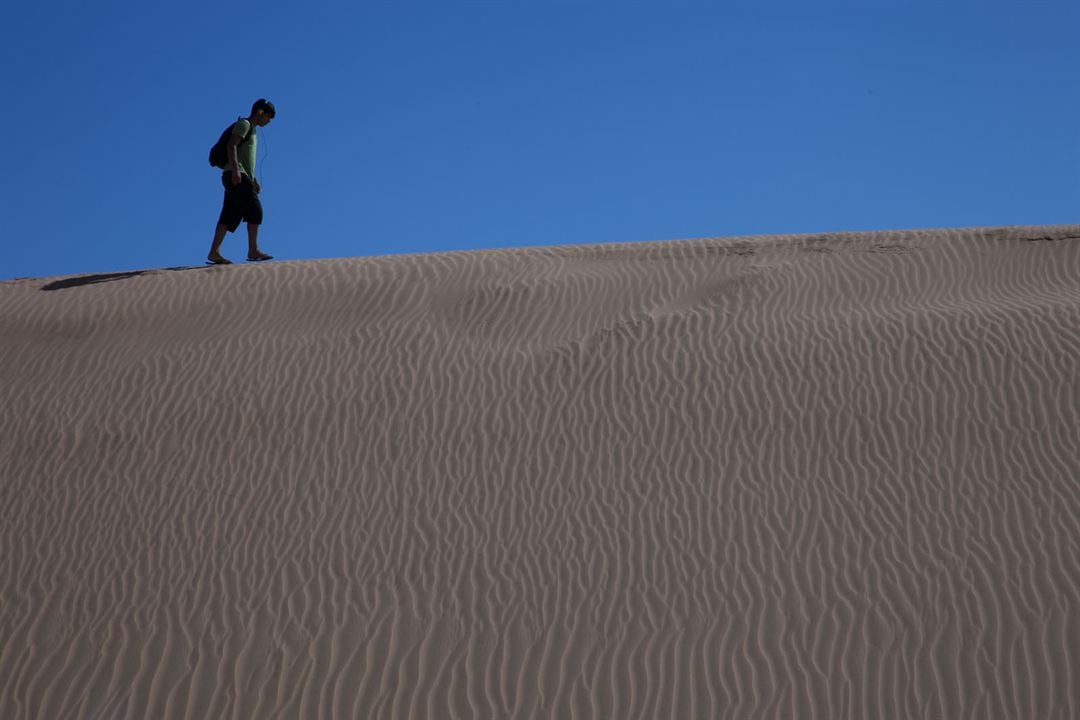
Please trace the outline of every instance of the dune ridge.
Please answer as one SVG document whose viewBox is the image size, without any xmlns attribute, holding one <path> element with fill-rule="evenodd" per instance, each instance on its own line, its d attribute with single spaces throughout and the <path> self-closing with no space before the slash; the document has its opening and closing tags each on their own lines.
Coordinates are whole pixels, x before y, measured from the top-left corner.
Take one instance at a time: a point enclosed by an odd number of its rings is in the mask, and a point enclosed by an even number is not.
<svg viewBox="0 0 1080 720">
<path fill-rule="evenodd" d="M 771 236 L 498 250 L 150 271 L 0 282 L 0 718 L 1076 718 L 1080 709 L 1080 225 Z"/>
</svg>

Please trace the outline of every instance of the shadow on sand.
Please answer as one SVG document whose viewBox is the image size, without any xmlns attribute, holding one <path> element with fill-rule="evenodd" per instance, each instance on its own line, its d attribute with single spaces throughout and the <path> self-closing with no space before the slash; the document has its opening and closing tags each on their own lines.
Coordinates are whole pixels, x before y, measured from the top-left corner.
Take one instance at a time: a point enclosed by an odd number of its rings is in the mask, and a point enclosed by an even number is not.
<svg viewBox="0 0 1080 720">
<path fill-rule="evenodd" d="M 164 271 L 179 271 L 203 269 L 199 266 L 183 266 L 160 269 L 132 271 L 126 272 L 98 274 L 67 278 L 48 283 L 40 288 L 44 291 L 54 291 L 126 279 L 147 274 L 152 274 Z"/>
</svg>

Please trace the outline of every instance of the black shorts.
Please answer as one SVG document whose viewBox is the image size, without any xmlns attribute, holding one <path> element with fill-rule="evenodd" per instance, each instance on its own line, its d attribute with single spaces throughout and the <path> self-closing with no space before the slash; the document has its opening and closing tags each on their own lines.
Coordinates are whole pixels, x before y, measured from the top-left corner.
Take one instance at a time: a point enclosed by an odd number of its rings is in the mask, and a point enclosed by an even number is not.
<svg viewBox="0 0 1080 720">
<path fill-rule="evenodd" d="M 241 175 L 241 182 L 237 185 L 232 185 L 232 173 L 228 172 L 222 175 L 222 183 L 225 190 L 222 210 L 218 221 L 218 225 L 225 225 L 229 232 L 235 232 L 241 222 L 246 222 L 252 225 L 261 225 L 263 218 L 263 209 L 257 193 L 251 180 L 245 175 Z"/>
</svg>

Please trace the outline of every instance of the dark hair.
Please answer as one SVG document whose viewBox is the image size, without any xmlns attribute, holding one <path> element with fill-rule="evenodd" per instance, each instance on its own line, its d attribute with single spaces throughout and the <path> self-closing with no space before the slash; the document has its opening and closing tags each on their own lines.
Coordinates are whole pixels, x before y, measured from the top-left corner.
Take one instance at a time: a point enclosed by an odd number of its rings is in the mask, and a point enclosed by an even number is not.
<svg viewBox="0 0 1080 720">
<path fill-rule="evenodd" d="M 276 113 L 273 103 L 265 99 L 259 99 L 253 104 L 251 114 L 253 116 L 262 109 L 271 118 L 275 117 Z"/>
</svg>

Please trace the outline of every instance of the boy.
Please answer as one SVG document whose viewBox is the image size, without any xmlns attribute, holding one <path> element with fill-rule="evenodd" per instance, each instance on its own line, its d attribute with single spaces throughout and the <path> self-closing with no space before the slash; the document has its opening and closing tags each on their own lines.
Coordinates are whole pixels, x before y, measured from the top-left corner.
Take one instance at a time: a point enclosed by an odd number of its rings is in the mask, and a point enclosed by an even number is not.
<svg viewBox="0 0 1080 720">
<path fill-rule="evenodd" d="M 227 163 L 221 180 L 225 190 L 222 209 L 207 258 L 208 262 L 214 264 L 232 264 L 229 260 L 220 254 L 220 247 L 227 232 L 235 232 L 242 221 L 247 222 L 249 245 L 247 259 L 251 261 L 269 260 L 273 258 L 259 249 L 257 239 L 259 227 L 262 222 L 263 210 L 258 196 L 262 189 L 255 177 L 257 138 L 256 128 L 267 126 L 276 114 L 274 105 L 265 99 L 259 99 L 254 104 L 249 118 L 238 120 L 234 125 L 227 146 Z"/>
</svg>

